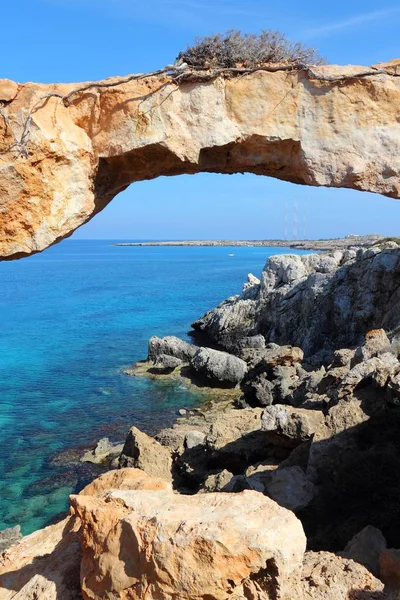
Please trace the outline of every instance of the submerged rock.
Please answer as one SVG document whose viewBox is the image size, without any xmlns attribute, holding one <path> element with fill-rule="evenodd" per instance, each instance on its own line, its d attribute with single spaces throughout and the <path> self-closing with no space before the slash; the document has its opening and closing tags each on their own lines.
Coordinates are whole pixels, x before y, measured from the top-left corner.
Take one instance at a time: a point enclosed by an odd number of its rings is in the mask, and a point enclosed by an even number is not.
<svg viewBox="0 0 400 600">
<path fill-rule="evenodd" d="M 81 462 L 90 462 L 94 464 L 100 464 L 105 461 L 110 460 L 120 454 L 123 448 L 123 444 L 114 444 L 107 438 L 101 438 L 96 445 L 93 450 L 88 450 L 84 453 L 80 459 Z"/>
</svg>

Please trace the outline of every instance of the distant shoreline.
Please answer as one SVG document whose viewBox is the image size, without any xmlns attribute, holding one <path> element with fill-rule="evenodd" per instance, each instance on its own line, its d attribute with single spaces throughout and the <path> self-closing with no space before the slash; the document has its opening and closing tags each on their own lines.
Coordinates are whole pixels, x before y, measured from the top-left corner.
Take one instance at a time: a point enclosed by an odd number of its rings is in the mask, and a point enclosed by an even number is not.
<svg viewBox="0 0 400 600">
<path fill-rule="evenodd" d="M 330 251 L 328 250 L 342 250 L 351 246 L 368 246 L 384 238 L 380 235 L 357 236 L 355 235 L 342 238 L 338 238 L 314 240 L 220 240 L 198 240 L 176 241 L 132 242 L 116 243 L 111 245 L 116 246 L 128 246 L 140 247 L 144 246 L 161 247 L 286 247 L 294 249 Z"/>
</svg>

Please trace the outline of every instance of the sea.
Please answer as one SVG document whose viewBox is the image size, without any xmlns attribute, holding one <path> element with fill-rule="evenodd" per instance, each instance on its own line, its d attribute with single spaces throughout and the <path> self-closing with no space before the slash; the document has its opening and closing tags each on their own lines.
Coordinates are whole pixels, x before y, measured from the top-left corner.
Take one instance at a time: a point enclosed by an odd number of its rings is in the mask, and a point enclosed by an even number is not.
<svg viewBox="0 0 400 600">
<path fill-rule="evenodd" d="M 157 381 L 125 375 L 124 369 L 136 361 L 146 358 L 148 339 L 153 335 L 176 335 L 189 340 L 190 323 L 229 296 L 240 293 L 249 271 L 259 277 L 268 257 L 274 254 L 305 252 L 273 247 L 115 247 L 116 240 L 72 240 L 64 241 L 39 254 L 16 261 L 0 263 L 0 429 L 0 530 L 20 524 L 23 533 L 27 534 L 52 522 L 67 509 L 69 494 L 77 492 L 93 475 L 93 471 L 76 461 L 82 449 L 105 437 L 114 442 L 121 442 L 132 424 L 151 434 L 174 422 L 179 408 L 198 406 L 202 399 L 196 391 L 174 381 Z"/>
</svg>

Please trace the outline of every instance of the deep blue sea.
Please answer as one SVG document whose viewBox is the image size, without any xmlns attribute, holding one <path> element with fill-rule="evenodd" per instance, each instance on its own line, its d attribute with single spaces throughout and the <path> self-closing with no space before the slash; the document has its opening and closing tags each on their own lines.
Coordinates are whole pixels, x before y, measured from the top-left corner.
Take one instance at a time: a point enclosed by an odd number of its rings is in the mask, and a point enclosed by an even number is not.
<svg viewBox="0 0 400 600">
<path fill-rule="evenodd" d="M 45 525 L 67 507 L 68 495 L 77 489 L 81 482 L 75 468 L 56 459 L 62 451 L 87 445 L 106 435 L 114 441 L 122 441 L 129 427 L 134 424 L 151 433 L 173 422 L 178 408 L 192 406 L 200 402 L 199 395 L 176 383 L 163 383 L 127 376 L 121 371 L 124 367 L 147 356 L 147 341 L 151 335 L 176 335 L 186 337 L 191 322 L 227 297 L 240 292 L 248 271 L 259 276 L 269 255 L 294 251 L 288 249 L 249 247 L 239 248 L 203 247 L 114 247 L 111 241 L 89 241 L 67 240 L 40 254 L 17 261 L 0 263 L 0 321 L 0 529 L 18 524 L 28 533 Z"/>
</svg>

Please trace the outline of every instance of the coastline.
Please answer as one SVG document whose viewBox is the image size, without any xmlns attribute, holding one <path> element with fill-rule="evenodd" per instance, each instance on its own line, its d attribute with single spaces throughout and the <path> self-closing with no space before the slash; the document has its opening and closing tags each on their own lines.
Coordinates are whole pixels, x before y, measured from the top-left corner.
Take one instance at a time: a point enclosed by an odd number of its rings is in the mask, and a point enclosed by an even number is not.
<svg viewBox="0 0 400 600">
<path fill-rule="evenodd" d="M 267 240 L 187 240 L 165 241 L 125 242 L 112 244 L 112 246 L 125 247 L 183 247 L 279 247 L 300 250 L 330 251 L 341 250 L 354 246 L 369 246 L 385 239 L 384 236 L 371 234 L 366 236 L 350 235 L 344 238 L 337 238 L 313 240 L 285 240 L 279 239 Z"/>
</svg>

